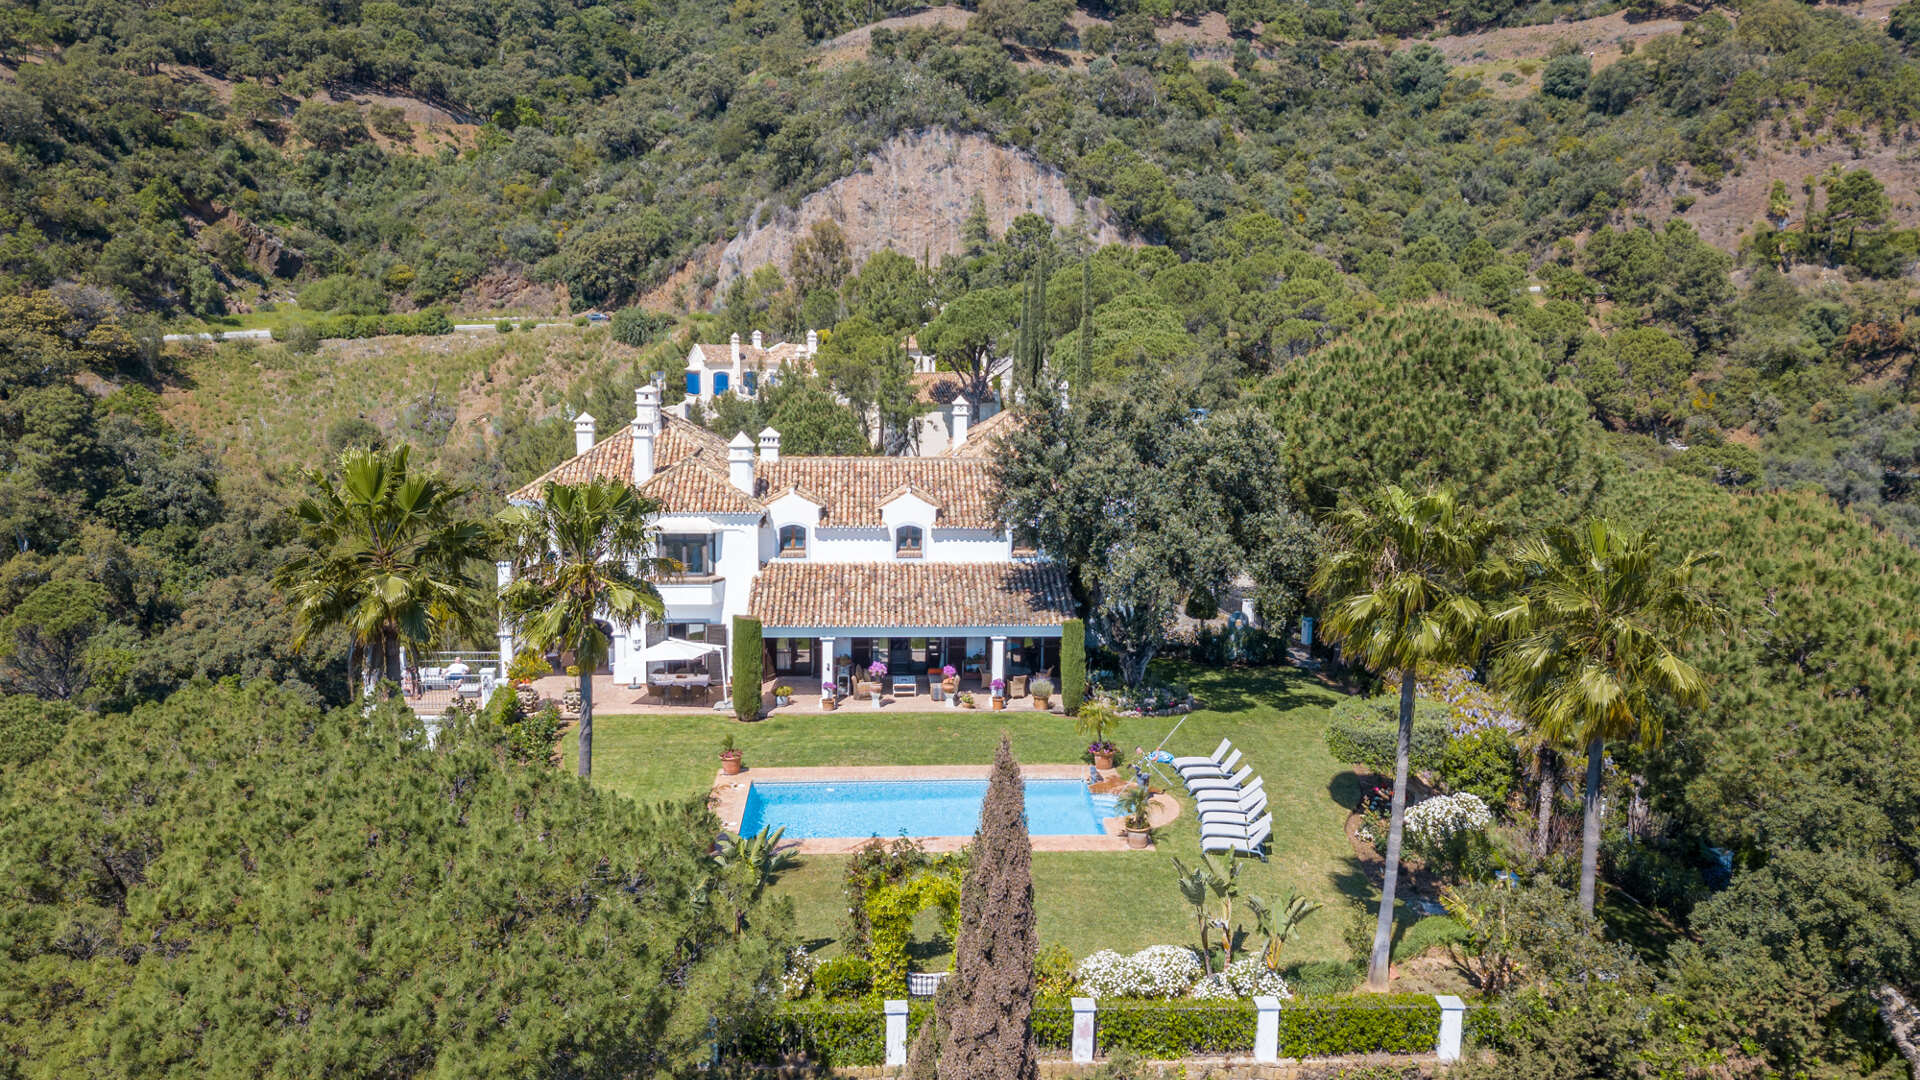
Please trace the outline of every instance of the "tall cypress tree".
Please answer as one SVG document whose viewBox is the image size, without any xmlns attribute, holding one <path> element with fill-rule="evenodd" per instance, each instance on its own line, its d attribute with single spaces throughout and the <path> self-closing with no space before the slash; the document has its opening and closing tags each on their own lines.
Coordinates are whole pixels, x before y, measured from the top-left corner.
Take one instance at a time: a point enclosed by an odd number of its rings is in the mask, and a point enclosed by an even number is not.
<svg viewBox="0 0 1920 1080">
<path fill-rule="evenodd" d="M 1034 964 L 1038 947 L 1033 901 L 1031 844 L 1025 820 L 1023 784 L 1005 733 L 996 756 L 962 891 L 960 932 L 944 1019 L 947 1030 L 938 1062 L 939 1080 L 1038 1080 L 1037 1060 L 1030 1022 L 1035 987 Z"/>
<path fill-rule="evenodd" d="M 1039 253 L 1034 290 L 1032 354 L 1032 386 L 1037 386 L 1045 376 L 1047 343 L 1049 339 L 1049 326 L 1046 295 L 1047 279 L 1050 268 L 1048 255 L 1044 249 Z"/>
<path fill-rule="evenodd" d="M 1077 365 L 1072 387 L 1076 395 L 1084 394 L 1092 382 L 1091 319 L 1091 280 L 1090 271 L 1091 253 L 1083 257 L 1083 273 L 1082 278 L 1083 294 L 1081 299 Z"/>
</svg>

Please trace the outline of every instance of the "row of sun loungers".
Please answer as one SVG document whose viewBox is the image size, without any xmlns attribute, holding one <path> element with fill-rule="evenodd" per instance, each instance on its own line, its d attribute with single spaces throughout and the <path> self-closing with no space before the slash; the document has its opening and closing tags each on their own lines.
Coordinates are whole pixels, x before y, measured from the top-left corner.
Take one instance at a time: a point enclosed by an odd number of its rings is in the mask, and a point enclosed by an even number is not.
<svg viewBox="0 0 1920 1080">
<path fill-rule="evenodd" d="M 1241 764 L 1242 753 L 1232 747 L 1230 739 L 1223 739 L 1212 755 L 1175 758 L 1171 766 L 1179 773 L 1195 800 L 1200 818 L 1202 850 L 1265 857 L 1261 852 L 1271 835 L 1272 823 L 1262 778 L 1252 774 L 1251 767 Z"/>
</svg>

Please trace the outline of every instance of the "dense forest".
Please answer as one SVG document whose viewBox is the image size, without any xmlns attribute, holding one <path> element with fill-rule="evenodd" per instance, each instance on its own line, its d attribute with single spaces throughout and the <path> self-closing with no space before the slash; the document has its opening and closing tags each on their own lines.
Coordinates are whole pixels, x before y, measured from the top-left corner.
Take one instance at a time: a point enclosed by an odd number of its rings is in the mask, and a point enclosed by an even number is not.
<svg viewBox="0 0 1920 1080">
<path fill-rule="evenodd" d="M 679 369 L 688 341 L 825 331 L 815 370 L 699 418 L 724 435 L 776 423 L 791 453 L 900 452 L 919 402 L 905 338 L 966 378 L 1011 355 L 1030 413 L 1007 511 L 1073 557 L 1082 600 L 1143 585 L 1139 567 L 1099 561 L 1124 540 L 1183 565 L 1147 582 L 1167 610 L 1245 570 L 1274 618 L 1305 612 L 1326 516 L 1352 494 L 1385 484 L 1447 483 L 1506 521 L 1545 528 L 1600 513 L 1718 555 L 1710 576 L 1730 615 L 1691 655 L 1715 686 L 1705 708 L 1670 711 L 1659 748 L 1614 747 L 1607 795 L 1639 816 L 1606 834 L 1603 872 L 1684 932 L 1673 954 L 1626 964 L 1611 987 L 1543 959 L 1488 1076 L 1896 1076 L 1872 996 L 1887 984 L 1920 989 L 1920 596 L 1920 329 L 1912 175 L 1868 165 L 1910 157 L 1920 119 L 1920 0 L 1876 18 L 1785 0 L 1709 8 L 1490 0 L 1228 0 L 1223 4 L 982 0 L 955 19 L 858 29 L 917 8 L 833 0 L 272 3 L 218 0 L 122 5 L 40 0 L 0 8 L 0 517 L 11 548 L 0 575 L 0 876 L 11 882 L 0 932 L 0 1076 L 179 1073 L 216 1059 L 232 1072 L 489 1070 L 679 1076 L 698 1067 L 714 1015 L 744 1023 L 790 942 L 786 911 L 703 857 L 712 830 L 698 807 L 637 808 L 519 759 L 498 729 L 448 729 L 430 754 L 409 714 L 348 710 L 346 630 L 301 637 L 272 576 L 311 543 L 287 509 L 343 451 L 408 444 L 476 519 L 568 452 L 578 411 L 621 422 L 638 380 Z M 1127 239 L 1098 245 L 1096 222 L 1025 214 L 996 229 L 977 197 L 955 252 L 880 249 L 857 261 L 841 226 L 825 222 L 725 286 L 700 258 L 860 169 L 897 135 L 977 133 L 1055 172 Z M 164 344 L 164 332 L 225 328 L 278 309 L 308 316 L 419 318 L 379 356 L 449 375 L 372 421 L 326 387 L 348 362 L 309 328 L 268 343 Z M 450 362 L 419 347 L 489 274 L 548 288 L 613 325 L 504 336 Z M 1478 75 L 1436 39 L 1503 29 L 1541 34 L 1542 55 Z M 1701 201 L 1753 175 L 1775 178 L 1753 218 L 1701 228 Z M 1583 21 L 1620 15 L 1677 29 L 1596 52 L 1575 43 Z M 270 375 L 291 392 L 260 391 L 210 435 L 216 393 Z M 1162 632 L 1109 622 L 1109 648 L 1147 661 Z M 1166 31 L 1223 16 L 1226 37 L 1204 48 Z M 1123 492 L 1140 516 L 1101 519 Z"/>
</svg>

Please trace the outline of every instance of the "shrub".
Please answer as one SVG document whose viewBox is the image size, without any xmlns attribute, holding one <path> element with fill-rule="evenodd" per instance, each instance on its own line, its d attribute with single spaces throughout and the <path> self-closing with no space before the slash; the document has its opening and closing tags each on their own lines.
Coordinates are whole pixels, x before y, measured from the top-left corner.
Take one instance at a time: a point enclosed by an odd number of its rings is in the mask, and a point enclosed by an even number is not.
<svg viewBox="0 0 1920 1080">
<path fill-rule="evenodd" d="M 763 678 L 763 648 L 762 625 L 759 620 L 743 616 L 735 616 L 733 623 L 733 704 L 736 717 L 744 722 L 758 720 L 762 704 L 761 689 Z"/>
<path fill-rule="evenodd" d="M 610 335 L 617 341 L 632 346 L 643 346 L 653 342 L 672 325 L 672 317 L 637 307 L 627 307 L 613 314 L 609 324 Z"/>
<path fill-rule="evenodd" d="M 1397 740 L 1399 704 L 1398 694 L 1366 699 L 1349 699 L 1331 710 L 1326 735 L 1327 746 L 1337 760 L 1365 765 L 1375 772 L 1389 775 L 1394 771 Z M 1437 771 L 1441 766 L 1448 735 L 1445 705 L 1417 700 L 1410 749 L 1411 767 L 1417 771 Z"/>
<path fill-rule="evenodd" d="M 1150 946 L 1130 956 L 1123 956 L 1111 950 L 1101 950 L 1082 961 L 1078 973 L 1078 981 L 1083 992 L 1096 998 L 1175 998 L 1184 995 L 1202 973 L 1202 965 L 1197 955 L 1187 946 Z"/>
<path fill-rule="evenodd" d="M 814 970 L 812 978 L 813 984 L 825 998 L 832 1000 L 859 998 L 865 996 L 872 988 L 872 970 L 868 961 L 857 956 L 840 956 L 822 963 Z"/>
<path fill-rule="evenodd" d="M 1608 868 L 1608 878 L 1636 900 L 1684 916 L 1689 915 L 1695 905 L 1711 894 L 1702 871 L 1674 852 L 1649 843 L 1632 841 L 1619 833 L 1606 837 L 1601 856 Z"/>
<path fill-rule="evenodd" d="M 1036 697 L 1045 697 L 1049 698 L 1054 694 L 1054 684 L 1046 678 L 1039 678 L 1032 681 L 1029 686 L 1030 693 Z"/>
<path fill-rule="evenodd" d="M 1072 993 L 1076 984 L 1073 956 L 1065 947 L 1056 943 L 1044 946 L 1037 953 L 1035 962 L 1036 996 L 1043 998 L 1058 998 L 1065 997 Z"/>
<path fill-rule="evenodd" d="M 495 322 L 495 326 L 496 332 L 503 334 L 511 333 L 514 328 L 511 320 L 502 319 Z"/>
<path fill-rule="evenodd" d="M 755 1062 L 773 1062 L 790 1055 L 803 1054 L 823 1069 L 882 1065 L 885 1055 L 885 1020 L 883 1011 L 874 1004 L 847 1005 L 806 1001 L 785 1003 L 777 1007 L 769 1018 L 754 1025 L 736 1048 L 736 1055 Z M 915 1002 L 909 1006 L 909 1031 L 916 1031 L 932 1009 L 930 1004 Z"/>
<path fill-rule="evenodd" d="M 1510 736 L 1504 730 L 1489 728 L 1450 739 L 1445 746 L 1439 771 L 1442 778 L 1453 791 L 1474 794 L 1492 808 L 1504 807 L 1519 779 L 1520 769 L 1519 755 Z"/>
<path fill-rule="evenodd" d="M 1289 967 L 1286 976 L 1291 989 L 1298 995 L 1320 997 L 1349 993 L 1358 985 L 1362 970 L 1352 963 L 1340 961 L 1316 961 Z"/>
<path fill-rule="evenodd" d="M 1432 997 L 1417 995 L 1369 995 L 1281 1010 L 1280 1055 L 1295 1058 L 1382 1053 L 1430 1053 L 1436 1045 L 1440 1016 L 1438 1004 Z"/>
<path fill-rule="evenodd" d="M 25 765 L 44 757 L 59 744 L 76 712 L 71 706 L 26 695 L 0 697 L 0 768 L 12 765 Z"/>
<path fill-rule="evenodd" d="M 1272 996 L 1285 1000 L 1293 997 L 1284 977 L 1267 969 L 1264 963 L 1257 957 L 1245 957 L 1229 965 L 1224 971 L 1203 977 L 1189 990 L 1189 997 L 1196 999 L 1249 999 L 1256 996 Z"/>
<path fill-rule="evenodd" d="M 1253 1048 L 1257 1016 L 1250 1002 L 1140 1002 L 1110 1003 L 1102 1001 L 1097 1019 L 1098 1038 L 1101 1048 L 1109 1054 L 1117 1050 L 1165 1060 L 1204 1054 L 1245 1053 Z"/>
<path fill-rule="evenodd" d="M 1086 660 L 1084 623 L 1078 619 L 1070 619 L 1063 622 L 1061 652 L 1061 683 L 1063 711 L 1068 715 L 1077 715 L 1086 693 Z"/>
</svg>

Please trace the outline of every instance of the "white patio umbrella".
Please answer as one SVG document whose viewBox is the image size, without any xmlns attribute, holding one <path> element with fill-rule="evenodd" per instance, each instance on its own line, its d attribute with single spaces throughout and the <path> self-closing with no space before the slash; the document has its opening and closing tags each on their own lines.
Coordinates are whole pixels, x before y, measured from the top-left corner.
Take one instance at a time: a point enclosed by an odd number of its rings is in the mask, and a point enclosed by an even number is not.
<svg viewBox="0 0 1920 1080">
<path fill-rule="evenodd" d="M 684 660 L 689 661 L 702 660 L 716 652 L 720 654 L 723 694 L 730 699 L 730 666 L 728 662 L 726 647 L 718 645 L 673 638 L 667 638 L 650 645 L 643 644 L 641 651 L 641 668 L 643 680 L 647 664 L 656 661 Z"/>
</svg>

